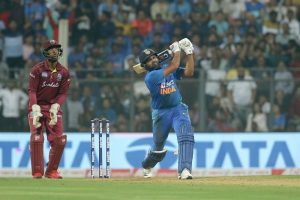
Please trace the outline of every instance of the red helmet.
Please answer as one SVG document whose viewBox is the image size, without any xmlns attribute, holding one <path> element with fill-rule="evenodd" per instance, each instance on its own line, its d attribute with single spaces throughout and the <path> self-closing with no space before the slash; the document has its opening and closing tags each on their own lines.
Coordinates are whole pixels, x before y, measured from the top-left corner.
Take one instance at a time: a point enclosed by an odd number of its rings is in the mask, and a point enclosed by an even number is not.
<svg viewBox="0 0 300 200">
<path fill-rule="evenodd" d="M 61 48 L 61 45 L 55 40 L 48 40 L 48 41 L 44 43 L 43 48 L 44 50 L 48 50 L 52 48 Z"/>
<path fill-rule="evenodd" d="M 43 56 L 47 58 L 50 61 L 57 61 L 59 56 L 62 56 L 63 50 L 61 46 L 61 44 L 60 44 L 55 40 L 50 40 L 46 42 L 45 42 L 43 46 L 42 52 Z M 53 48 L 57 48 L 59 52 L 57 56 L 53 57 L 49 56 L 48 51 L 49 50 Z"/>
</svg>

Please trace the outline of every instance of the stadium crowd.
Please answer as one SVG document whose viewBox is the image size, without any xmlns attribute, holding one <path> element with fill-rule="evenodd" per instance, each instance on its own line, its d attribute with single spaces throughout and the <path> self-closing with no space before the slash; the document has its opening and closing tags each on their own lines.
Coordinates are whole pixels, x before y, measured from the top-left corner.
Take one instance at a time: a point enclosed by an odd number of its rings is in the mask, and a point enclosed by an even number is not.
<svg viewBox="0 0 300 200">
<path fill-rule="evenodd" d="M 149 103 L 149 97 L 141 80 L 133 74 L 129 67 L 139 62 L 138 57 L 141 50 L 148 47 L 158 51 L 165 49 L 171 42 L 186 37 L 190 38 L 194 46 L 197 74 L 183 85 L 187 94 L 182 96 L 189 102 L 191 119 L 196 131 L 200 130 L 200 120 L 204 121 L 206 126 L 202 131 L 215 132 L 233 132 L 237 131 L 256 132 L 300 131 L 300 0 L 120 0 L 12 0 L 0 2 L 0 127 L 1 131 L 28 131 L 26 118 L 27 106 L 27 82 L 30 68 L 43 59 L 40 46 L 49 39 L 58 39 L 59 26 L 57 22 L 61 19 L 67 19 L 69 23 L 69 35 L 68 64 L 72 77 L 72 84 L 66 107 L 67 117 L 66 130 L 74 132 L 90 130 L 90 120 L 96 116 L 107 117 L 113 124 L 113 131 L 124 132 L 132 131 L 139 132 L 151 132 L 151 123 Z M 200 97 L 194 91 L 199 91 L 199 83 L 205 83 L 202 93 L 204 104 L 200 102 Z M 130 128 L 130 113 L 134 112 L 133 128 Z M 134 107 L 130 106 L 134 100 Z"/>
</svg>

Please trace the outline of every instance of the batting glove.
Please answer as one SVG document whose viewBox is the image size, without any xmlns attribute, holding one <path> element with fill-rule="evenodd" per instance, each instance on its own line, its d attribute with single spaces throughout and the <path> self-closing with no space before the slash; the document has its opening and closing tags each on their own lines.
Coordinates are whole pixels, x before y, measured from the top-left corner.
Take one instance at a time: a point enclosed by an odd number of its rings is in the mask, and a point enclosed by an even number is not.
<svg viewBox="0 0 300 200">
<path fill-rule="evenodd" d="M 194 50 L 193 46 L 191 42 L 188 38 L 185 38 L 181 40 L 180 39 L 179 44 L 180 48 L 186 53 L 186 55 L 192 54 Z"/>
<path fill-rule="evenodd" d="M 173 43 L 169 46 L 171 51 L 172 51 L 173 54 L 177 52 L 181 52 L 180 51 L 179 43 L 177 41 Z"/>
<path fill-rule="evenodd" d="M 60 107 L 61 106 L 57 103 L 53 103 L 55 104 L 52 104 L 49 110 L 50 116 L 50 120 L 49 125 L 52 126 L 56 125 L 57 121 L 57 114 Z"/>
<path fill-rule="evenodd" d="M 42 117 L 43 116 L 41 112 L 41 109 L 39 105 L 35 104 L 33 104 L 32 107 L 32 112 L 30 114 L 33 120 L 33 124 L 34 128 L 39 128 L 41 125 L 40 121 L 39 123 L 40 117 Z"/>
</svg>

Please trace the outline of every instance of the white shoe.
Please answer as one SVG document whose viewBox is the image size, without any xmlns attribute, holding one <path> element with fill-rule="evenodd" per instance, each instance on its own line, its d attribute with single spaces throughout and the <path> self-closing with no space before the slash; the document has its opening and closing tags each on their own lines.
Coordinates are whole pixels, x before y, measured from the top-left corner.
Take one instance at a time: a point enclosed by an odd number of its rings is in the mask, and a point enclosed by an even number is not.
<svg viewBox="0 0 300 200">
<path fill-rule="evenodd" d="M 144 178 L 151 178 L 153 176 L 152 172 L 152 168 L 148 168 L 150 169 L 143 169 Z"/>
<path fill-rule="evenodd" d="M 192 179 L 192 175 L 189 171 L 189 170 L 185 168 L 178 177 L 178 179 Z"/>
</svg>

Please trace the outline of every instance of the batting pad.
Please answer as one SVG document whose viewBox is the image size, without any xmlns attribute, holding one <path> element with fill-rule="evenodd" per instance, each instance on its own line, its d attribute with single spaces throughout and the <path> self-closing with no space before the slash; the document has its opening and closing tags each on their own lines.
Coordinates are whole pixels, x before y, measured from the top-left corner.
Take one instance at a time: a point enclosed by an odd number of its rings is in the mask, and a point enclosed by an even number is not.
<svg viewBox="0 0 300 200">
<path fill-rule="evenodd" d="M 179 147 L 178 158 L 178 172 L 181 173 L 184 168 L 188 169 L 191 173 L 192 169 L 193 151 L 194 147 L 194 136 L 192 135 L 179 135 L 178 138 Z"/>
<path fill-rule="evenodd" d="M 167 150 L 165 149 L 161 151 L 149 151 L 149 152 L 147 156 L 143 162 L 142 163 L 143 168 L 146 169 L 153 168 L 158 162 L 162 161 L 165 156 L 167 152 Z"/>
<path fill-rule="evenodd" d="M 49 160 L 47 170 L 47 172 L 51 172 L 53 170 L 57 170 L 65 147 L 65 145 L 67 141 L 67 136 L 65 135 L 63 135 L 54 139 L 53 143 L 51 143 L 51 148 L 49 154 Z"/>
<path fill-rule="evenodd" d="M 31 134 L 30 139 L 30 153 L 31 157 L 32 175 L 33 175 L 36 173 L 41 173 L 39 174 L 44 175 L 44 156 L 43 149 L 44 139 L 43 134 Z"/>
</svg>

